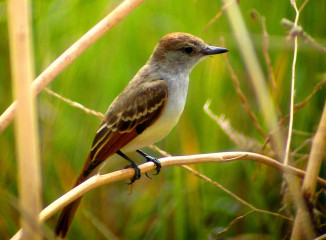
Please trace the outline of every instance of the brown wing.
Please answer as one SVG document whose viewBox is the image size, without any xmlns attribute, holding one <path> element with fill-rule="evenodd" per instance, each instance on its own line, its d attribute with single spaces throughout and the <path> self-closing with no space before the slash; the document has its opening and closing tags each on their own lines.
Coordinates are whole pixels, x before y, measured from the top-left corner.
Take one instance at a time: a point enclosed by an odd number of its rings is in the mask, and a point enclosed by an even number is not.
<svg viewBox="0 0 326 240">
<path fill-rule="evenodd" d="M 154 123 L 162 113 L 167 101 L 168 91 L 168 86 L 164 80 L 155 80 L 151 82 L 143 82 L 138 86 L 133 86 L 136 84 L 129 84 L 125 90 L 116 98 L 109 108 L 98 130 L 93 142 L 92 148 L 90 152 L 89 162 L 85 164 L 84 173 L 84 177 L 107 158 L 115 153 L 138 135 L 142 133 L 146 128 Z"/>
</svg>

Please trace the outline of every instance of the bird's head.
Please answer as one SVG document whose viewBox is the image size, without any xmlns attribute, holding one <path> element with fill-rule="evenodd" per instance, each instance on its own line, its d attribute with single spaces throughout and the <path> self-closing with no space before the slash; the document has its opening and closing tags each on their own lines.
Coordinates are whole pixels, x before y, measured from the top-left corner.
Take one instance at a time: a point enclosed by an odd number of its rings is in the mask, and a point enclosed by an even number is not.
<svg viewBox="0 0 326 240">
<path fill-rule="evenodd" d="M 177 32 L 168 34 L 161 39 L 155 48 L 152 56 L 151 60 L 162 64 L 166 64 L 170 66 L 174 66 L 178 68 L 182 67 L 190 70 L 201 60 L 206 56 L 218 54 L 228 52 L 228 49 L 207 45 L 202 39 L 190 34 Z"/>
</svg>

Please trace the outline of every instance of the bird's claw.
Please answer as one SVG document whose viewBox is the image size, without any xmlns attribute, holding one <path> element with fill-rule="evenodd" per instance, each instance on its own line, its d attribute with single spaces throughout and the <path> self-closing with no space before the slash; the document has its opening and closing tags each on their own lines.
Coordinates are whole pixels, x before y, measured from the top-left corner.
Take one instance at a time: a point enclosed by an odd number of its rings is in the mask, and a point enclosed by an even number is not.
<svg viewBox="0 0 326 240">
<path fill-rule="evenodd" d="M 156 166 L 155 171 L 156 169 L 156 173 L 152 174 L 154 175 L 158 175 L 160 171 L 161 167 L 161 163 L 160 162 L 157 158 L 147 155 L 146 158 L 147 162 L 153 162 Z M 150 178 L 147 174 L 145 175 Z"/>
<path fill-rule="evenodd" d="M 133 177 L 131 178 L 129 183 L 126 184 L 130 185 L 135 182 L 135 181 L 140 179 L 141 175 L 140 169 L 139 168 L 137 164 L 130 164 L 132 165 L 128 165 L 124 168 L 126 169 L 127 168 L 133 168 L 135 171 L 135 173 Z"/>
</svg>

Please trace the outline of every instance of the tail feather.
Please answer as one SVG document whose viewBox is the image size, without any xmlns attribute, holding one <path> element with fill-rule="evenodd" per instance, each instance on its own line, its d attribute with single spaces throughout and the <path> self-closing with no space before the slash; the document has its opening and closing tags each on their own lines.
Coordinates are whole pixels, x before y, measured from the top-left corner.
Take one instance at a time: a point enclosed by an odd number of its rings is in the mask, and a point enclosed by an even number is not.
<svg viewBox="0 0 326 240">
<path fill-rule="evenodd" d="M 99 167 L 107 158 L 115 153 L 123 146 L 134 138 L 138 134 L 135 129 L 132 133 L 128 133 L 127 136 L 118 132 L 112 136 L 115 138 L 110 137 L 110 141 L 105 141 L 105 145 L 98 149 L 90 151 L 84 164 L 81 173 L 78 178 L 74 186 L 75 187 L 83 182 L 87 179 L 94 174 Z M 68 231 L 71 224 L 76 211 L 81 201 L 82 197 L 80 197 L 65 207 L 59 217 L 58 221 L 56 225 L 55 232 L 56 236 L 60 236 L 63 238 L 65 237 Z M 124 137 L 121 142 L 120 140 L 122 135 Z"/>
<path fill-rule="evenodd" d="M 65 238 L 66 235 L 74 217 L 76 211 L 81 201 L 82 197 L 79 198 L 65 207 L 61 213 L 56 225 L 55 230 L 56 237 L 57 236 L 61 236 L 59 237 Z"/>
<path fill-rule="evenodd" d="M 65 238 L 73 219 L 77 209 L 82 199 L 82 197 L 80 197 L 65 207 L 64 208 L 61 213 L 57 222 L 55 229 L 55 235 L 58 237 Z M 92 170 L 94 170 L 94 167 L 89 165 L 90 159 L 90 154 L 89 154 L 86 160 L 80 175 L 77 180 L 74 186 L 75 187 L 77 186 L 86 180 L 91 174 Z"/>
</svg>

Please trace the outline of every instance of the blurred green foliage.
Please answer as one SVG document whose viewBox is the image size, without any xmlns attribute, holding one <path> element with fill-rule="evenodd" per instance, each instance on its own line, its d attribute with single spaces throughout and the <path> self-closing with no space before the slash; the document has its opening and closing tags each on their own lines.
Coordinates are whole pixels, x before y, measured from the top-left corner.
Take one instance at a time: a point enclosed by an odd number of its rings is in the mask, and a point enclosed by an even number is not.
<svg viewBox="0 0 326 240">
<path fill-rule="evenodd" d="M 103 114 L 109 105 L 148 58 L 157 42 L 164 35 L 171 32 L 188 32 L 203 38 L 207 43 L 228 47 L 232 67 L 241 81 L 241 87 L 263 126 L 263 118 L 246 70 L 225 13 L 206 30 L 202 32 L 207 23 L 219 12 L 222 6 L 221 1 L 203 0 L 154 1 L 147 0 L 92 46 L 53 81 L 49 87 L 56 92 Z M 251 210 L 218 188 L 192 175 L 177 166 L 165 169 L 151 180 L 144 177 L 131 187 L 121 182 L 102 187 L 86 195 L 78 211 L 69 234 L 68 239 L 180 239 L 212 239 L 234 219 Z M 211 109 L 216 115 L 224 114 L 236 130 L 263 143 L 264 139 L 260 136 L 240 102 L 235 89 L 223 55 L 208 58 L 192 71 L 187 104 L 179 125 L 158 146 L 173 155 L 181 155 L 222 151 L 245 150 L 235 145 L 214 121 L 204 112 L 203 107 L 207 99 L 211 99 Z M 43 91 L 38 98 L 39 128 L 41 148 L 44 206 L 48 204 L 70 189 L 85 159 L 100 121 L 96 116 L 88 115 Z M 59 55 L 117 5 L 121 1 L 50 0 L 46 1 L 32 0 L 35 61 L 35 77 L 39 74 Z M 262 26 L 249 15 L 253 8 L 266 18 L 266 26 L 269 36 L 269 51 L 278 89 L 273 93 L 283 116 L 289 112 L 290 83 L 293 46 L 292 41 L 286 41 L 286 31 L 280 23 L 282 18 L 293 20 L 295 13 L 289 1 L 240 1 L 240 7 L 258 54 L 263 69 L 267 77 L 267 70 L 262 51 Z M 196 165 L 192 167 L 221 184 L 257 208 L 277 212 L 282 208 L 281 173 L 264 166 L 258 168 L 252 162 L 234 162 L 230 163 Z M 12 124 L 0 137 L 0 211 L 0 239 L 7 239 L 19 229 L 19 221 L 15 200 L 17 196 L 17 174 L 13 128 Z M 301 102 L 311 93 L 315 85 L 326 78 L 326 64 L 325 55 L 300 39 L 296 73 L 297 79 L 295 102 Z M 291 224 L 282 218 L 260 213 L 254 213 L 237 222 L 222 238 L 241 237 L 245 239 L 283 239 L 291 231 Z M 0 113 L 4 111 L 12 102 L 6 8 L 6 3 L 0 0 Z M 325 45 L 326 41 L 325 15 L 326 1 L 310 1 L 302 12 L 299 23 L 316 40 Z M 313 96 L 306 106 L 295 115 L 294 128 L 301 131 L 313 133 L 317 127 L 326 96 L 324 87 Z M 294 134 L 292 148 L 298 147 L 307 137 Z M 124 167 L 125 162 L 112 163 L 111 170 Z M 45 223 L 53 228 L 56 216 Z M 308 154 L 310 144 L 299 153 Z M 304 167 L 306 158 L 298 164 Z M 326 177 L 324 168 L 320 176 Z M 147 151 L 158 156 L 154 151 Z"/>
</svg>

